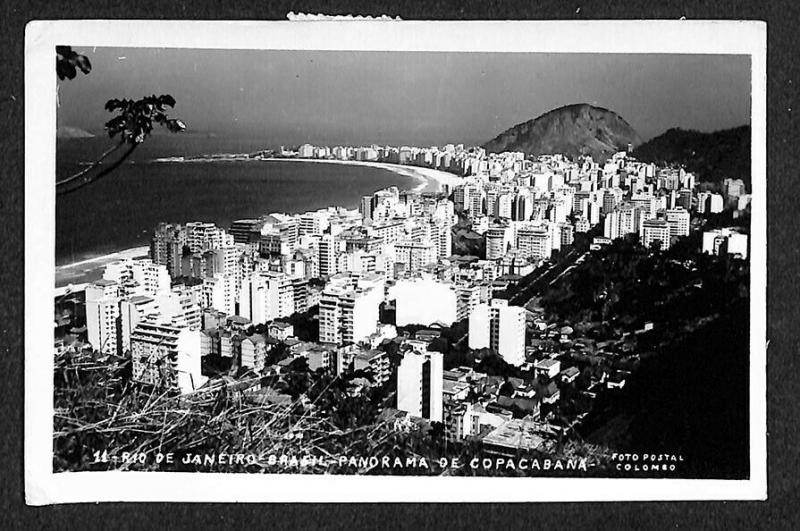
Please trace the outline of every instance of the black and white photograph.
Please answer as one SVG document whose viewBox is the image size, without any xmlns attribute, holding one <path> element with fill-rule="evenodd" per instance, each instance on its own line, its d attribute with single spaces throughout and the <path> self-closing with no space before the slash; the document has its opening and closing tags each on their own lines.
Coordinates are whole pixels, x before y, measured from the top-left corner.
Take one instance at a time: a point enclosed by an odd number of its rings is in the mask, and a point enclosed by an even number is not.
<svg viewBox="0 0 800 531">
<path fill-rule="evenodd" d="M 38 141 L 26 154 L 26 460 L 29 504 L 93 501 L 513 501 L 633 499 L 764 499 L 766 495 L 766 297 L 765 26 L 758 23 L 665 22 L 413 23 L 390 21 L 241 23 L 173 22 L 169 33 L 157 24 L 128 21 L 41 22 L 28 27 L 26 78 L 26 135 Z"/>
</svg>

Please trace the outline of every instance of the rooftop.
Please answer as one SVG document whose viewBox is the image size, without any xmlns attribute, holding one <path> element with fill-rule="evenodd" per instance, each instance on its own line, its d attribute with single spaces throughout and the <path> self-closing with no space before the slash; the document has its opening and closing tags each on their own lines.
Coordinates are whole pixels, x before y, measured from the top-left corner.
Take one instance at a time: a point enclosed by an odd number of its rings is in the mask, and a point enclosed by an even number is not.
<svg viewBox="0 0 800 531">
<path fill-rule="evenodd" d="M 482 439 L 484 443 L 513 449 L 534 450 L 541 448 L 545 442 L 545 440 L 540 431 L 537 423 L 528 420 L 520 419 L 512 419 L 493 430 Z"/>
</svg>

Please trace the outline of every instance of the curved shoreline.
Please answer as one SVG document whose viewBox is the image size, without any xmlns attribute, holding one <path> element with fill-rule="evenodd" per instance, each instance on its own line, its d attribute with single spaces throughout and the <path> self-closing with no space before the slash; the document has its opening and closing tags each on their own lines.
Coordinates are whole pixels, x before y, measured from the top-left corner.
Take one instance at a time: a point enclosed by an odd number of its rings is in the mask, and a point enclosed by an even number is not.
<svg viewBox="0 0 800 531">
<path fill-rule="evenodd" d="M 369 161 L 361 161 L 330 159 L 310 159 L 294 157 L 290 158 L 267 158 L 258 160 L 283 162 L 288 161 L 348 165 L 376 168 L 390 171 L 397 174 L 417 179 L 420 184 L 411 191 L 417 192 L 440 192 L 443 185 L 455 186 L 463 179 L 459 176 L 440 170 L 418 166 Z"/>
<path fill-rule="evenodd" d="M 321 159 L 281 158 L 256 159 L 251 162 L 266 161 L 272 161 L 283 162 L 287 161 L 338 164 L 368 167 L 389 171 L 402 176 L 416 179 L 419 184 L 410 191 L 421 192 L 440 192 L 444 183 L 453 186 L 462 179 L 455 175 L 435 169 L 379 162 Z M 75 282 L 82 283 L 87 277 L 103 268 L 108 264 L 120 260 L 137 257 L 148 254 L 149 246 L 137 246 L 67 264 L 55 265 L 55 286 L 61 289 Z M 190 162 L 224 162 L 224 160 L 212 159 L 200 159 Z"/>
</svg>

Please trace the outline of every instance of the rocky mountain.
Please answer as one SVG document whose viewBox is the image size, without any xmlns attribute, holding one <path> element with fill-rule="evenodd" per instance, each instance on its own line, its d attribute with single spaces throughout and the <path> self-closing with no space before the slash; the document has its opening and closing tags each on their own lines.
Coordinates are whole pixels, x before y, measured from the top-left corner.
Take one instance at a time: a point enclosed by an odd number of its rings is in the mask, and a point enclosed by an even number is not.
<svg viewBox="0 0 800 531">
<path fill-rule="evenodd" d="M 663 164 L 676 164 L 683 165 L 687 171 L 693 172 L 700 180 L 710 182 L 720 182 L 727 177 L 743 179 L 748 190 L 751 190 L 750 157 L 751 131 L 749 125 L 708 133 L 692 130 L 673 128 L 634 149 L 633 156 L 642 161 Z"/>
<path fill-rule="evenodd" d="M 635 146 L 641 143 L 641 139 L 636 131 L 621 117 L 612 111 L 585 103 L 569 105 L 552 110 L 534 119 L 515 125 L 482 146 L 491 154 L 506 151 L 521 151 L 528 155 L 537 155 L 562 153 L 572 158 L 582 155 L 590 155 L 597 161 L 604 161 L 614 153 L 628 148 L 629 143 Z"/>
</svg>

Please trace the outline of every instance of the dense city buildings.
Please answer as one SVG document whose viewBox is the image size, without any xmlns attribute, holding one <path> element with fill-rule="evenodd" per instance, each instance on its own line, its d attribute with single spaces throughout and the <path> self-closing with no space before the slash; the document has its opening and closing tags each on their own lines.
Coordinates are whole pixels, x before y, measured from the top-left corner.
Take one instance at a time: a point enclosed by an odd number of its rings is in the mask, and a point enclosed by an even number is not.
<svg viewBox="0 0 800 531">
<path fill-rule="evenodd" d="M 438 147 L 321 147 L 307 144 L 282 156 L 406 164 L 448 171 L 455 176 L 436 193 L 389 187 L 358 198 L 358 210 L 332 207 L 294 214 L 275 212 L 233 221 L 228 228 L 201 221 L 161 223 L 153 230 L 149 257 L 109 263 L 102 278 L 85 288 L 86 341 L 97 351 L 130 360 L 134 382 L 175 393 L 192 393 L 223 378 L 260 383 L 258 392 L 270 403 L 295 403 L 289 393 L 297 372 L 306 371 L 312 381 L 326 376 L 348 382 L 345 394 L 365 401 L 381 395 L 382 405 L 417 422 L 441 423 L 448 442 L 481 441 L 485 448 L 500 455 L 546 447 L 560 429 L 557 411 L 565 393 L 570 399 L 570 430 L 584 417 L 573 410 L 602 391 L 622 389 L 631 372 L 579 364 L 563 352 L 579 351 L 581 360 L 620 354 L 603 352 L 601 340 L 574 341 L 576 326 L 601 326 L 597 323 L 554 323 L 544 317 L 535 294 L 556 284 L 590 255 L 616 243 L 635 246 L 643 254 L 655 257 L 694 236 L 698 252 L 747 259 L 748 235 L 735 227 L 700 229 L 708 217 L 750 208 L 742 181 L 726 180 L 721 189 L 696 189 L 695 176 L 681 169 L 639 162 L 623 151 L 602 164 L 584 156 L 572 161 L 558 154 L 527 158 L 521 153 L 486 154 L 482 149 L 453 145 Z M 654 329 L 651 321 L 636 333 Z"/>
</svg>

